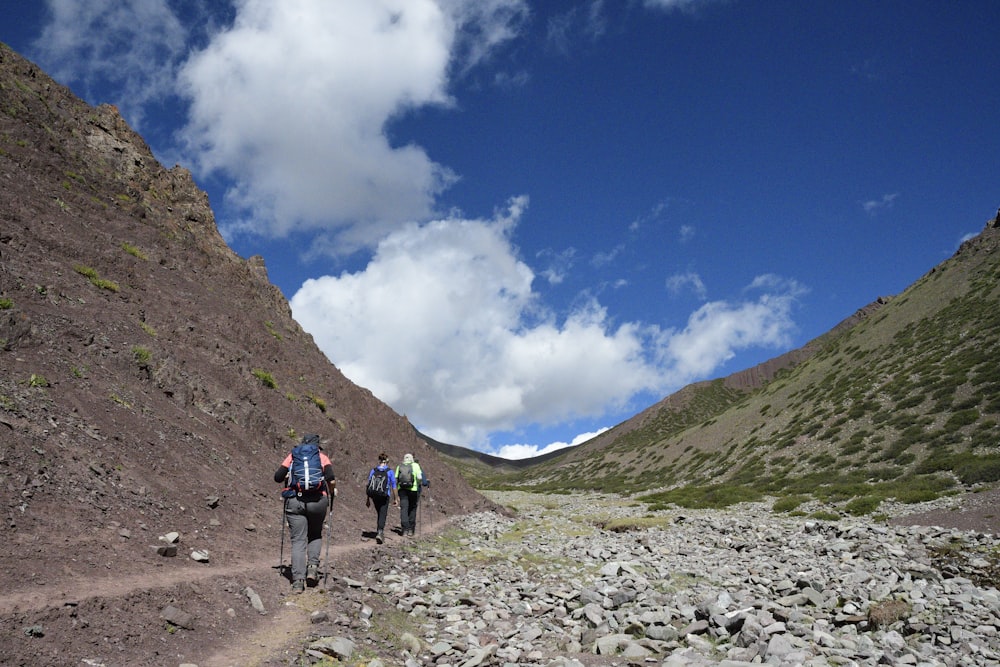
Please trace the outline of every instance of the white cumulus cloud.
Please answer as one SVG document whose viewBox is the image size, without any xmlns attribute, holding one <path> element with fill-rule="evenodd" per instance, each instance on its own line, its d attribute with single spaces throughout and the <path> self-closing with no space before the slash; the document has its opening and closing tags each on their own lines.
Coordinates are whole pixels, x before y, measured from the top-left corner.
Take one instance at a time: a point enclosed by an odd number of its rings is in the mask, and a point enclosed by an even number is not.
<svg viewBox="0 0 1000 667">
<path fill-rule="evenodd" d="M 554 442 L 543 446 L 527 444 L 515 444 L 503 445 L 497 449 L 494 455 L 508 459 L 524 459 L 543 455 L 583 443 L 610 429 L 603 428 L 596 431 L 580 434 L 573 438 L 571 442 Z"/>
<path fill-rule="evenodd" d="M 602 304 L 591 298 L 562 316 L 544 307 L 532 286 L 536 274 L 518 255 L 511 238 L 528 202 L 516 197 L 507 208 L 488 220 L 451 218 L 400 228 L 383 239 L 365 270 L 307 280 L 290 301 L 294 317 L 311 333 L 321 349 L 351 380 L 370 389 L 430 436 L 452 444 L 487 446 L 489 433 L 531 424 L 552 424 L 578 417 L 596 417 L 622 407 L 639 391 L 665 392 L 706 376 L 743 348 L 787 344 L 794 326 L 790 315 L 797 293 L 796 286 L 766 277 L 752 287 L 762 293 L 739 303 L 711 302 L 699 308 L 680 331 L 640 322 L 614 322 Z"/>
<path fill-rule="evenodd" d="M 190 102 L 190 116 L 183 134 L 203 173 L 220 172 L 237 183 L 227 193 L 228 200 L 245 213 L 241 221 L 222 225 L 227 237 L 244 232 L 279 237 L 298 231 L 332 233 L 340 253 L 373 244 L 390 230 L 408 221 L 426 219 L 433 213 L 436 198 L 457 176 L 415 144 L 395 144 L 386 132 L 393 118 L 419 107 L 451 104 L 447 85 L 454 68 L 483 60 L 491 49 L 514 35 L 523 2 L 519 0 L 494 0 L 488 3 L 423 0 L 299 0 L 292 2 L 245 0 L 239 3 L 235 23 L 188 60 L 180 74 L 181 89 Z M 460 51 L 463 63 L 454 61 Z"/>
</svg>

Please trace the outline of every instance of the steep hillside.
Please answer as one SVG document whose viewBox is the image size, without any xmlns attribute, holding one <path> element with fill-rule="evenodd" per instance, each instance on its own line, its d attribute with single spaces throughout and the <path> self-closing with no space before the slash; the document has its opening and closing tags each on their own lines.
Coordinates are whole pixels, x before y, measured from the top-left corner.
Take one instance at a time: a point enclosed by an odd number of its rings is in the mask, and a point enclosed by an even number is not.
<svg viewBox="0 0 1000 667">
<path fill-rule="evenodd" d="M 279 562 L 281 507 L 273 471 L 301 434 L 320 433 L 339 477 L 334 542 L 356 544 L 375 519 L 364 505 L 362 480 L 382 449 L 398 460 L 409 450 L 421 461 L 434 483 L 426 500 L 425 523 L 491 505 L 438 459 L 403 417 L 345 378 L 293 319 L 286 299 L 269 280 L 261 257 L 239 258 L 219 236 L 207 196 L 181 166 L 165 170 L 112 106 L 90 107 L 5 46 L 0 44 L 0 494 L 3 510 L 0 591 L 13 601 L 0 607 L 6 613 L 20 600 L 57 599 L 62 583 L 92 581 L 98 590 L 124 578 L 191 566 L 188 550 L 207 549 L 212 559 L 205 569 L 226 572 L 250 559 Z M 180 558 L 168 559 L 156 555 L 157 538 L 170 530 L 182 534 Z M 142 624 L 136 614 L 134 632 L 141 635 Z"/>
<path fill-rule="evenodd" d="M 1000 365 L 1000 216 L 987 223 L 983 231 L 897 297 L 877 300 L 804 348 L 741 374 L 688 386 L 604 434 L 563 453 L 512 472 L 479 466 L 465 472 L 477 487 L 528 487 L 556 491 L 590 488 L 634 493 L 673 489 L 652 499 L 693 504 L 726 502 L 772 494 L 796 497 L 791 506 L 812 498 L 852 503 L 852 511 L 872 511 L 883 497 L 921 501 L 956 489 L 1000 481 Z"/>
</svg>

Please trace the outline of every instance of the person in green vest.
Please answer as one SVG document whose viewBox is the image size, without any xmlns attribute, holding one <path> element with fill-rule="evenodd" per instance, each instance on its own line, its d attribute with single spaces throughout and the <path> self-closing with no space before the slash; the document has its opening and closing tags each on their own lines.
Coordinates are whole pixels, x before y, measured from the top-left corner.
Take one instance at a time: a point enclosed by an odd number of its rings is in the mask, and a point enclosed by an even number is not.
<svg viewBox="0 0 1000 667">
<path fill-rule="evenodd" d="M 400 517 L 402 536 L 414 536 L 417 518 L 417 511 L 420 498 L 420 491 L 424 481 L 423 473 L 420 466 L 414 459 L 412 454 L 408 453 L 404 455 L 402 463 L 396 467 L 395 473 L 397 494 L 400 507 Z"/>
</svg>

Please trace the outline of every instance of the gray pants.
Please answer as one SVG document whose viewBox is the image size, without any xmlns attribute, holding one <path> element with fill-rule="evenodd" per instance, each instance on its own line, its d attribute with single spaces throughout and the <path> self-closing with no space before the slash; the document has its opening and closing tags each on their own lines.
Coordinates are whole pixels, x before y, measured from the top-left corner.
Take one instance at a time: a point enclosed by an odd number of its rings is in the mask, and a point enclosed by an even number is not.
<svg viewBox="0 0 1000 667">
<path fill-rule="evenodd" d="M 319 565 L 322 551 L 322 540 L 323 524 L 328 506 L 328 497 L 319 494 L 318 498 L 305 500 L 299 497 L 285 499 L 285 515 L 289 527 L 292 556 L 292 580 L 297 581 L 306 579 L 307 562 L 311 565 Z"/>
</svg>

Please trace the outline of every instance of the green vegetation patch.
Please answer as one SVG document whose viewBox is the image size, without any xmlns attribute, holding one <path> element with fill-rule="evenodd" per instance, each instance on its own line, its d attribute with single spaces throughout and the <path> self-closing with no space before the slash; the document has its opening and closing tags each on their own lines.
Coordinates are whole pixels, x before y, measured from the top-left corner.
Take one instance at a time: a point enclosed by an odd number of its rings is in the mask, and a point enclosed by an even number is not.
<svg viewBox="0 0 1000 667">
<path fill-rule="evenodd" d="M 151 359 L 152 355 L 151 351 L 147 348 L 142 346 L 133 346 L 132 351 L 133 357 L 137 363 L 141 366 L 147 365 Z"/>
<path fill-rule="evenodd" d="M 116 282 L 109 280 L 100 278 L 96 270 L 90 267 L 83 265 L 77 265 L 73 267 L 76 272 L 88 278 L 92 284 L 99 288 L 114 292 L 120 291 L 120 287 Z"/>
<path fill-rule="evenodd" d="M 798 494 L 794 494 L 776 500 L 772 507 L 772 511 L 789 513 L 794 511 L 801 505 L 809 501 L 810 497 L 806 495 Z"/>
<path fill-rule="evenodd" d="M 704 486 L 690 486 L 641 496 L 640 499 L 650 504 L 652 510 L 664 509 L 670 504 L 689 509 L 716 509 L 726 507 L 743 502 L 760 502 L 763 498 L 763 492 L 746 486 L 716 484 Z"/>
<path fill-rule="evenodd" d="M 250 372 L 266 387 L 273 389 L 277 388 L 277 384 L 271 373 L 268 372 L 261 369 L 254 369 Z"/>
<path fill-rule="evenodd" d="M 127 242 L 123 242 L 120 247 L 127 253 L 135 257 L 144 261 L 148 260 L 148 258 L 138 247 L 131 244 Z"/>
</svg>

